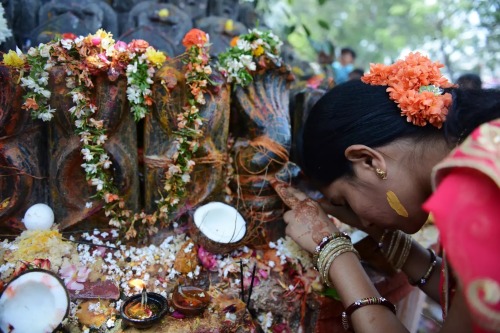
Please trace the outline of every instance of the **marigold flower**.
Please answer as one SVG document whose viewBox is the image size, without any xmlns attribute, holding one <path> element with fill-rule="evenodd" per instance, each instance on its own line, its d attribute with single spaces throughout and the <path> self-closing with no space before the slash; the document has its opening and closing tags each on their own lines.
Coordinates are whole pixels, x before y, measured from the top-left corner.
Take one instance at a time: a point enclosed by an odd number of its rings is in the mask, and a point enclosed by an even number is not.
<svg viewBox="0 0 500 333">
<path fill-rule="evenodd" d="M 183 45 L 187 48 L 189 48 L 193 46 L 202 47 L 208 42 L 208 37 L 206 33 L 201 30 L 197 29 L 191 29 L 185 36 L 182 42 Z"/>
<path fill-rule="evenodd" d="M 262 46 L 263 45 L 259 45 L 253 52 L 254 56 L 258 57 L 263 54 L 265 50 L 264 49 Z"/>
<path fill-rule="evenodd" d="M 154 48 L 150 46 L 146 50 L 145 54 L 148 60 L 154 65 L 158 67 L 159 67 L 165 62 L 166 58 L 165 54 L 163 52 L 155 50 Z"/>
<path fill-rule="evenodd" d="M 6 66 L 14 67 L 16 68 L 20 68 L 24 66 L 25 62 L 24 60 L 19 54 L 12 50 L 11 49 L 8 53 L 3 55 L 3 61 Z"/>
<path fill-rule="evenodd" d="M 239 36 L 235 36 L 235 38 L 234 36 L 230 42 L 230 46 L 232 47 L 235 47 L 237 45 L 239 38 Z"/>
<path fill-rule="evenodd" d="M 425 126 L 429 123 L 438 128 L 441 128 L 447 114 L 452 101 L 450 93 L 441 94 L 441 88 L 449 88 L 455 86 L 442 76 L 440 69 L 445 66 L 438 62 L 433 62 L 428 58 L 417 52 L 415 53 L 410 53 L 404 60 L 400 60 L 391 65 L 375 64 L 370 64 L 370 72 L 364 75 L 361 80 L 365 83 L 373 85 L 383 85 L 388 86 L 387 91 L 391 99 L 395 101 L 401 110 L 401 114 L 406 117 L 407 121 L 419 126 Z"/>
</svg>

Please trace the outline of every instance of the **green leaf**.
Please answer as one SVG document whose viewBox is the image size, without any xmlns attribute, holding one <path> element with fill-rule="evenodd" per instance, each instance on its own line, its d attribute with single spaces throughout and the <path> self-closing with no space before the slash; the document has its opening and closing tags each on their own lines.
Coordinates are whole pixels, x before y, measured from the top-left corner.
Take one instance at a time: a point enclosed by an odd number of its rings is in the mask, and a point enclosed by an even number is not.
<svg viewBox="0 0 500 333">
<path fill-rule="evenodd" d="M 284 30 L 284 34 L 287 35 L 289 35 L 295 31 L 296 26 L 294 25 L 290 26 L 285 26 Z"/>
<path fill-rule="evenodd" d="M 288 4 L 291 5 L 293 5 L 294 0 L 293 2 L 293 0 L 288 0 Z"/>
<path fill-rule="evenodd" d="M 312 36 L 311 35 L 311 32 L 308 27 L 304 24 L 302 24 L 304 30 L 307 36 L 308 37 Z"/>
<path fill-rule="evenodd" d="M 332 298 L 339 301 L 341 300 L 336 289 L 331 288 L 327 288 L 322 294 L 324 296 Z"/>
<path fill-rule="evenodd" d="M 318 0 L 318 4 L 321 6 L 325 4 L 326 2 L 326 0 Z"/>
<path fill-rule="evenodd" d="M 330 26 L 326 21 L 319 19 L 318 22 L 319 26 L 324 29 L 326 30 L 330 30 Z"/>
</svg>

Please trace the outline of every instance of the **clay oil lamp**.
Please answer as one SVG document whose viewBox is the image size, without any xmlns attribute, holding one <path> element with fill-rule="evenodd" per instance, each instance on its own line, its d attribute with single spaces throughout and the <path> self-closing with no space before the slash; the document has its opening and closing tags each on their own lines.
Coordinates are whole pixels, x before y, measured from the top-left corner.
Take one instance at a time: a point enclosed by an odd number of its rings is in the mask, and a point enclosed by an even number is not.
<svg viewBox="0 0 500 333">
<path fill-rule="evenodd" d="M 158 323 L 168 310 L 168 304 L 166 298 L 159 294 L 151 292 L 147 292 L 145 283 L 139 279 L 135 279 L 128 282 L 130 286 L 142 289 L 142 292 L 134 295 L 126 299 L 123 303 L 121 307 L 120 313 L 123 319 L 122 326 L 126 327 L 130 326 L 141 329 L 150 327 Z"/>
<path fill-rule="evenodd" d="M 180 285 L 173 291 L 172 298 L 172 305 L 177 311 L 186 316 L 194 316 L 202 314 L 210 302 L 210 295 L 204 290 L 198 287 L 192 286 L 184 286 Z"/>
</svg>

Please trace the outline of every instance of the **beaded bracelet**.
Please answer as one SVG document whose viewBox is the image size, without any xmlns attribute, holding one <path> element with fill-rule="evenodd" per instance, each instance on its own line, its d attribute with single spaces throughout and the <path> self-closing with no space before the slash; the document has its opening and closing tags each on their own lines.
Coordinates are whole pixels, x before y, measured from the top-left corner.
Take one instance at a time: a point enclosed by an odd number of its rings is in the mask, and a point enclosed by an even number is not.
<svg viewBox="0 0 500 333">
<path fill-rule="evenodd" d="M 367 297 L 369 298 L 364 298 L 357 301 L 350 305 L 346 309 L 342 314 L 342 324 L 345 330 L 351 330 L 350 318 L 351 314 L 360 308 L 369 305 L 381 305 L 386 307 L 390 310 L 396 315 L 396 309 L 395 305 L 383 297 Z"/>
<path fill-rule="evenodd" d="M 413 286 L 423 287 L 428 281 L 432 274 L 437 264 L 437 258 L 435 253 L 433 249 L 428 248 L 427 250 L 429 251 L 431 257 L 430 258 L 430 265 L 428 269 L 423 277 L 416 281 L 409 281 L 409 283 Z"/>
</svg>

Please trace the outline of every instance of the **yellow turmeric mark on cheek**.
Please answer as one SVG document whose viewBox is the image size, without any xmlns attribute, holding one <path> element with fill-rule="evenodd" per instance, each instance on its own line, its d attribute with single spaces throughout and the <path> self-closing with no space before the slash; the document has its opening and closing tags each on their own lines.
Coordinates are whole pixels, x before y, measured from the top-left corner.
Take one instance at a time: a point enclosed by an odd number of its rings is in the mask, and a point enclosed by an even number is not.
<svg viewBox="0 0 500 333">
<path fill-rule="evenodd" d="M 407 211 L 397 196 L 393 191 L 389 191 L 385 194 L 387 194 L 387 200 L 391 208 L 399 215 L 404 217 L 408 217 L 409 215 Z"/>
</svg>

